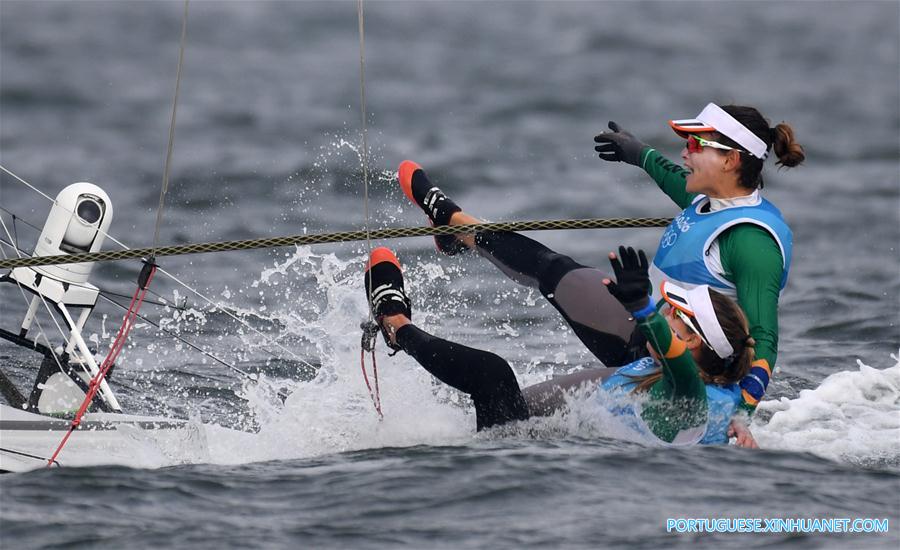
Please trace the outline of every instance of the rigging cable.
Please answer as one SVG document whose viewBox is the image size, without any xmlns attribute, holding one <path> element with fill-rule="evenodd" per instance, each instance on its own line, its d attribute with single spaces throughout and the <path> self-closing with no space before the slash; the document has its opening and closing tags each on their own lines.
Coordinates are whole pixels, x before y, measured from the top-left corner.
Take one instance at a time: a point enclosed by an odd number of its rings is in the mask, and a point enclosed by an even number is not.
<svg viewBox="0 0 900 550">
<path fill-rule="evenodd" d="M 163 301 L 159 301 L 145 300 L 144 304 L 170 308 L 177 311 L 183 311 L 188 310 L 186 306 L 175 303 L 171 304 Z M 0 245 L 4 245 L 17 251 L 20 257 L 24 254 L 31 257 L 29 253 L 23 249 L 11 243 L 6 239 L 0 237 Z M 130 298 L 130 296 L 116 292 L 100 289 L 99 295 L 111 301 L 108 297 L 110 296 Z M 69 282 L 69 286 L 72 287 L 94 290 L 94 288 Z M 149 293 L 159 297 L 158 293 L 149 292 Z"/>
<path fill-rule="evenodd" d="M 154 273 L 156 269 L 155 262 L 155 251 L 159 242 L 159 236 L 166 195 L 169 184 L 169 180 L 174 143 L 177 107 L 183 70 L 189 4 L 189 0 L 185 0 L 184 5 L 175 88 L 173 99 L 165 163 L 154 233 L 153 247 L 149 257 L 148 262 Z M 254 377 L 247 372 L 218 358 L 202 349 L 174 335 L 179 340 L 225 366 L 253 381 Z M 136 309 L 133 313 L 130 305 L 127 310 L 126 317 L 131 313 L 133 322 L 133 317 L 139 315 Z M 277 394 L 284 402 L 288 396 L 278 389 Z M 142 287 L 145 294 L 149 285 L 145 283 Z M 153 323 L 156 327 L 162 329 L 159 325 Z M 149 279 L 141 278 L 149 283 Z M 143 302 L 143 296 L 139 299 Z M 258 377 L 255 381 L 259 382 Z"/>
<path fill-rule="evenodd" d="M 362 144 L 361 159 L 363 172 L 364 194 L 365 228 L 367 239 L 367 252 L 371 255 L 370 218 L 368 184 L 368 155 L 367 132 L 367 114 L 366 97 L 365 74 L 365 46 L 364 23 L 364 0 L 357 0 L 360 58 L 360 109 L 362 129 Z M 370 321 L 372 318 L 372 314 L 370 310 Z"/>
<path fill-rule="evenodd" d="M 365 74 L 365 55 L 364 0 L 357 0 L 358 30 L 359 37 L 360 89 L 360 107 L 362 135 L 362 150 L 361 159 L 363 171 L 365 223 L 366 242 L 367 246 L 366 263 L 370 261 L 372 248 L 371 243 L 369 196 L 368 189 L 368 155 L 367 132 L 367 116 Z M 383 419 L 374 346 L 377 333 L 377 325 L 372 308 L 371 298 L 372 292 L 370 276 L 365 278 L 368 308 L 368 319 L 361 324 L 362 333 L 361 348 L 361 368 L 363 377 L 379 419 Z M 365 351 L 370 351 L 373 367 L 374 391 L 370 383 L 365 364 Z"/>
<path fill-rule="evenodd" d="M 512 221 L 508 222 L 493 222 L 456 225 L 405 227 L 396 227 L 371 230 L 370 235 L 373 240 L 442 235 L 457 235 L 482 231 L 491 232 L 517 232 L 559 230 L 609 229 L 667 227 L 673 218 L 643 218 L 602 218 Z M 365 230 L 327 233 L 293 235 L 267 238 L 187 244 L 159 247 L 156 252 L 157 257 L 203 253 L 231 251 L 358 241 L 367 239 Z M 0 260 L 0 269 L 85 262 L 97 262 L 141 258 L 149 254 L 150 248 L 132 249 L 123 246 L 124 250 L 109 250 L 90 253 L 69 254 L 20 259 Z M 197 291 L 179 282 L 193 293 Z"/>
<path fill-rule="evenodd" d="M 197 345 L 169 329 L 165 328 L 150 318 L 138 313 L 136 317 L 149 324 L 170 337 L 184 344 L 203 355 L 241 375 L 250 380 L 257 381 L 252 374 L 241 369 Z M 109 291 L 99 290 L 99 296 L 108 302 L 127 312 L 128 307 L 110 297 L 111 296 L 130 298 L 130 296 Z M 180 311 L 184 311 L 185 307 L 164 303 L 144 300 L 144 304 L 149 304 L 164 307 L 168 307 Z M 20 256 L 24 254 L 30 256 L 27 252 L 9 243 L 4 239 L 0 238 L 0 243 L 16 249 Z M 44 334 L 39 320 L 35 319 L 41 334 L 49 346 L 49 338 Z M 94 290 L 90 287 L 70 282 L 70 286 Z M 279 389 L 278 394 L 282 401 L 286 400 L 287 394 Z M 57 362 L 62 372 L 62 365 Z M 23 298 L 27 299 L 23 291 Z M 65 333 L 61 335 L 65 340 Z M 8 233 L 8 228 L 4 228 Z"/>
<path fill-rule="evenodd" d="M 100 386 L 104 382 L 104 378 L 113 366 L 127 339 L 129 333 L 133 327 L 140 308 L 147 293 L 147 289 L 158 267 L 151 262 L 146 262 L 138 278 L 138 284 L 127 311 L 112 346 L 96 374 L 91 378 L 88 391 L 69 428 L 52 456 L 47 463 L 48 468 L 53 466 L 57 458 L 74 431 L 79 426 L 84 415 L 88 410 Z"/>
<path fill-rule="evenodd" d="M 145 304 L 148 304 L 163 307 L 169 307 L 176 310 L 182 311 L 186 309 L 186 306 L 180 306 L 176 303 L 168 304 L 167 299 L 158 293 L 148 289 L 148 293 L 160 299 L 160 301 L 149 301 L 145 300 Z M 0 212 L 4 212 L 11 216 L 14 220 L 17 219 L 24 225 L 41 234 L 42 228 L 38 227 L 22 217 L 17 216 L 12 212 L 4 207 L 0 206 Z M 18 243 L 13 244 L 0 237 L 0 244 L 13 248 L 19 251 L 19 257 L 21 258 L 23 254 L 27 257 L 33 257 L 32 253 L 30 253 L 18 246 Z M 129 298 L 131 296 L 111 291 L 101 289 L 99 294 L 103 294 L 120 297 Z M 94 288 L 74 283 L 68 283 L 72 286 L 93 290 Z"/>
<path fill-rule="evenodd" d="M 153 249 L 157 248 L 161 223 L 165 197 L 168 187 L 171 161 L 173 150 L 177 106 L 180 89 L 180 85 L 182 74 L 187 25 L 189 0 L 185 0 L 179 49 L 179 55 L 177 69 L 175 89 L 172 107 L 171 117 L 168 138 L 167 150 L 160 196 L 156 219 L 153 245 Z M 155 260 L 155 255 L 151 254 L 149 260 L 152 264 Z"/>
<path fill-rule="evenodd" d="M 11 216 L 14 220 L 17 218 L 25 225 L 35 230 L 40 233 L 42 229 L 38 227 L 24 219 L 18 216 L 14 213 L 1 206 L 0 207 L 0 211 L 4 212 Z"/>
<path fill-rule="evenodd" d="M 135 314 L 138 318 L 148 323 L 167 335 L 216 362 L 226 367 L 250 380 L 258 383 L 258 379 L 252 374 L 241 369 L 193 343 L 169 329 L 163 327 L 158 323 L 140 314 Z M 127 306 L 102 294 L 100 296 L 109 302 L 127 311 Z M 287 398 L 287 394 L 280 390 L 277 393 L 283 403 Z"/>
<path fill-rule="evenodd" d="M 151 282 L 157 270 L 155 256 L 152 252 L 144 261 L 144 265 L 138 277 L 138 284 L 113 343 L 97 373 L 91 378 L 88 391 L 69 428 L 46 466 L 51 467 L 74 431 L 80 425 L 82 418 L 91 404 L 100 384 L 104 382 L 104 378 L 114 364 L 126 341 L 145 298 Z M 185 0 L 175 92 L 174 96 L 162 185 L 157 213 L 153 249 L 157 247 L 165 196 L 168 185 L 168 179 L 174 139 L 175 117 L 182 70 L 189 0 Z"/>
<path fill-rule="evenodd" d="M 316 369 L 313 365 L 298 356 L 271 337 L 263 333 L 241 318 L 230 312 L 228 308 L 216 302 L 180 279 L 174 274 L 160 267 L 158 271 L 185 289 L 228 316 L 252 332 L 257 334 L 267 343 L 273 345 L 286 353 L 302 364 L 309 368 Z M 152 250 L 148 249 L 133 249 L 100 228 L 96 230 L 125 250 L 117 251 L 105 251 L 109 253 L 129 254 L 128 259 L 136 259 L 145 257 Z M 0 170 L 43 197 L 53 204 L 67 212 L 74 215 L 73 211 L 61 205 L 54 199 L 0 164 Z M 33 257 L 26 259 L 20 258 L 11 262 L 34 262 L 29 265 L 50 265 L 42 259 L 51 257 Z M 71 254 L 60 257 L 59 264 L 72 263 L 80 263 L 79 259 L 75 258 Z M 0 268 L 27 267 L 27 265 L 8 265 Z M 265 350 L 271 357 L 277 357 L 273 352 Z M 163 250 L 170 248 L 165 246 Z"/>
</svg>

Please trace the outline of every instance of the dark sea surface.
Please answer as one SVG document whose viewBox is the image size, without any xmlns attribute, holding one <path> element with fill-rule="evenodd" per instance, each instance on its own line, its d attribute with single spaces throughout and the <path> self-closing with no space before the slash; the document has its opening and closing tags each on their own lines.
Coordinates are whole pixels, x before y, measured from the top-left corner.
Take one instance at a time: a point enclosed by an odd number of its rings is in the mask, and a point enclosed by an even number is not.
<svg viewBox="0 0 900 550">
<path fill-rule="evenodd" d="M 153 297 L 184 308 L 144 306 L 147 318 L 264 381 L 257 385 L 140 321 L 111 382 L 128 412 L 169 415 L 246 431 L 241 437 L 210 429 L 203 452 L 141 453 L 112 465 L 44 470 L 0 477 L 0 547 L 12 548 L 606 548 L 898 548 L 900 537 L 900 13 L 899 2 L 369 2 L 364 5 L 370 227 L 419 226 L 426 221 L 401 193 L 394 174 L 401 159 L 414 158 L 465 210 L 491 221 L 673 215 L 678 211 L 640 169 L 595 158 L 592 137 L 614 120 L 675 160 L 683 145 L 665 121 L 695 116 L 708 101 L 756 105 L 773 123 L 788 121 L 808 153 L 806 165 L 789 171 L 767 165 L 765 195 L 782 209 L 794 232 L 794 265 L 781 302 L 778 367 L 753 426 L 762 451 L 722 448 L 663 449 L 623 439 L 593 414 L 589 397 L 574 398 L 570 413 L 476 436 L 471 407 L 402 354 L 389 359 L 379 345 L 378 366 L 385 419 L 378 422 L 359 370 L 359 322 L 367 316 L 361 278 L 366 242 L 165 258 L 160 265 L 201 295 L 162 275 L 153 281 Z M 173 244 L 361 229 L 366 222 L 361 164 L 360 53 L 356 2 L 196 2 L 191 2 L 171 173 L 159 242 Z M 71 182 L 88 181 L 103 186 L 115 205 L 111 235 L 133 247 L 152 245 L 173 99 L 183 3 L 177 2 L 1 1 L 0 6 L 0 165 L 52 197 Z M 441 336 L 496 352 L 510 361 L 524 385 L 597 363 L 538 293 L 515 285 L 479 257 L 439 257 L 428 238 L 387 241 L 405 265 L 417 324 Z M 667 518 L 888 518 L 887 534 L 679 534 L 666 531 Z M 660 229 L 537 232 L 530 235 L 586 264 L 604 266 L 606 253 L 622 242 L 654 251 Z M 21 247 L 30 252 L 51 204 L 7 173 L 0 175 L 2 218 Z M 107 292 L 131 295 L 140 263 L 126 261 L 96 265 L 91 280 Z M 33 383 L 35 356 L 2 342 L 0 364 L 23 388 Z M 105 351 L 120 322 L 122 311 L 103 301 L 85 331 Z M 26 309 L 18 290 L 3 284 L 1 326 L 16 328 Z M 60 337 L 45 313 L 38 320 L 51 341 Z M 291 393 L 284 406 L 273 394 L 276 387 Z"/>
</svg>

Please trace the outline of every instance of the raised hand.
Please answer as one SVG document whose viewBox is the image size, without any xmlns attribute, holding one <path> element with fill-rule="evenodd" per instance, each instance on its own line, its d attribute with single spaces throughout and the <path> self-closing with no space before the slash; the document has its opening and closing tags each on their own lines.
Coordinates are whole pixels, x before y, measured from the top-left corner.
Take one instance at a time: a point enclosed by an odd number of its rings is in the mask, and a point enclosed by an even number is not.
<svg viewBox="0 0 900 550">
<path fill-rule="evenodd" d="M 607 124 L 611 132 L 603 132 L 594 137 L 594 141 L 599 144 L 594 148 L 598 153 L 599 158 L 606 161 L 619 161 L 638 166 L 640 162 L 641 153 L 647 145 L 628 132 L 620 128 L 617 123 L 611 121 Z"/>
<path fill-rule="evenodd" d="M 650 286 L 650 280 L 648 272 L 649 263 L 643 250 L 636 251 L 631 247 L 619 246 L 618 258 L 615 253 L 609 253 L 609 259 L 617 280 L 604 279 L 603 283 L 608 287 L 610 293 L 630 312 L 634 312 L 642 310 L 648 306 L 650 301 L 648 293 Z"/>
</svg>

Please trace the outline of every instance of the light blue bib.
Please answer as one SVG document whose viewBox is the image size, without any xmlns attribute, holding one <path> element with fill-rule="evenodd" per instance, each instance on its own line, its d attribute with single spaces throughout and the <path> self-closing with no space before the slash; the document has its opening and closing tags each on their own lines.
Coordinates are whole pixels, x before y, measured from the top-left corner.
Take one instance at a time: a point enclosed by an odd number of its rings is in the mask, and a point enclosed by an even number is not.
<svg viewBox="0 0 900 550">
<path fill-rule="evenodd" d="M 792 233 L 777 207 L 765 199 L 755 206 L 735 206 L 711 212 L 700 212 L 709 204 L 709 199 L 701 195 L 675 218 L 663 234 L 650 271 L 655 302 L 660 299 L 659 288 L 662 280 L 668 280 L 677 285 L 689 288 L 705 284 L 731 297 L 736 297 L 735 285 L 711 269 L 708 256 L 713 242 L 726 230 L 738 224 L 749 223 L 763 228 L 774 238 L 780 248 L 784 264 L 781 282 L 781 289 L 786 285 L 792 257 Z"/>
<path fill-rule="evenodd" d="M 598 387 L 598 396 L 606 409 L 623 420 L 626 425 L 643 435 L 649 435 L 655 438 L 641 418 L 632 401 L 623 398 L 632 391 L 639 382 L 635 377 L 640 377 L 658 372 L 661 367 L 650 357 L 645 357 L 619 368 Z M 677 438 L 672 444 L 724 444 L 728 442 L 727 432 L 730 421 L 741 402 L 741 392 L 738 384 L 724 385 L 706 384 L 708 411 L 708 420 L 701 433 L 684 434 L 684 438 Z"/>
</svg>

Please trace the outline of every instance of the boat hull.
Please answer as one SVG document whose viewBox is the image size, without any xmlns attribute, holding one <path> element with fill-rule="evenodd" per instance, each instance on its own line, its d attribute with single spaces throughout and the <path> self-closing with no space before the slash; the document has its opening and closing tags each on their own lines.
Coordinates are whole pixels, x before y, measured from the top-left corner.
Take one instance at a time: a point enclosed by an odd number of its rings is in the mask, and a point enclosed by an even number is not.
<svg viewBox="0 0 900 550">
<path fill-rule="evenodd" d="M 67 467 L 112 464 L 146 468 L 209 461 L 209 454 L 205 426 L 198 422 L 160 417 L 105 413 L 87 413 L 57 458 L 56 466 Z M 28 412 L 0 404 L 0 472 L 21 472 L 49 466 L 48 462 L 69 429 L 71 421 Z"/>
</svg>

